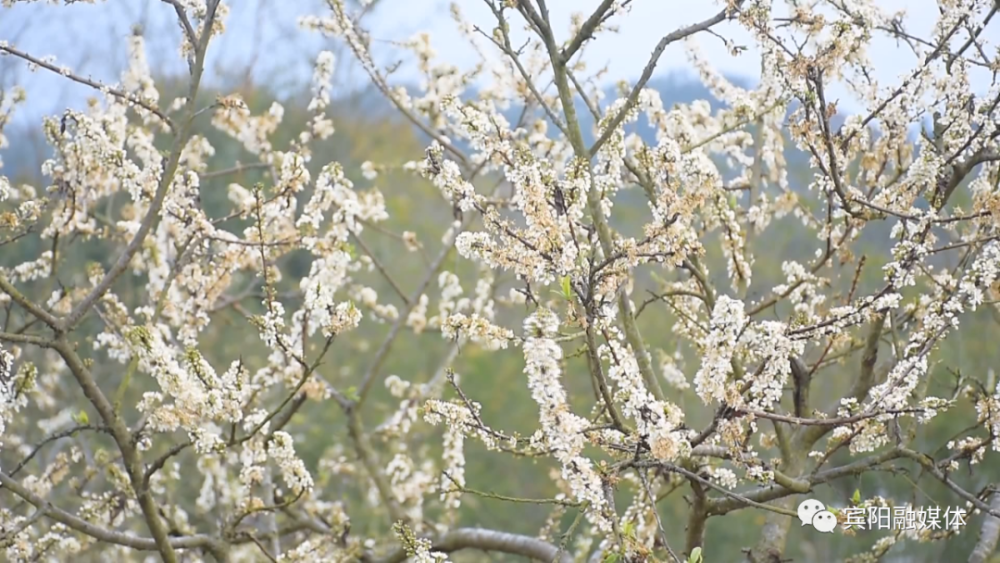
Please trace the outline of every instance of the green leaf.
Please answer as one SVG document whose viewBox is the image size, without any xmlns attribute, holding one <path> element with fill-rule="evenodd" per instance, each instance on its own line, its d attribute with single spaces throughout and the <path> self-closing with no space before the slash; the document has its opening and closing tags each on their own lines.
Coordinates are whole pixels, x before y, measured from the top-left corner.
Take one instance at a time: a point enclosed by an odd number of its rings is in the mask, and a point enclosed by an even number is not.
<svg viewBox="0 0 1000 563">
<path fill-rule="evenodd" d="M 702 551 L 702 547 L 695 547 L 692 551 L 688 559 L 688 563 L 703 563 Z"/>
<path fill-rule="evenodd" d="M 85 410 L 81 410 L 76 414 L 72 417 L 75 422 L 81 425 L 85 425 L 89 424 L 89 417 Z"/>
<path fill-rule="evenodd" d="M 616 552 L 610 552 L 605 555 L 601 563 L 617 563 L 620 558 L 619 554 Z"/>
<path fill-rule="evenodd" d="M 569 276 L 564 276 L 561 280 L 561 286 L 564 297 L 568 300 L 572 300 L 571 283 Z"/>
<path fill-rule="evenodd" d="M 358 390 L 356 386 L 350 386 L 345 390 L 344 395 L 350 400 L 355 402 L 360 400 L 360 395 L 358 394 Z"/>
<path fill-rule="evenodd" d="M 352 261 L 357 260 L 358 258 L 358 254 L 357 250 L 355 246 L 349 243 L 345 243 L 343 249 L 349 256 Z"/>
<path fill-rule="evenodd" d="M 861 500 L 861 494 L 859 489 L 856 489 L 853 494 L 851 500 L 854 505 L 856 505 L 860 504 Z"/>
</svg>

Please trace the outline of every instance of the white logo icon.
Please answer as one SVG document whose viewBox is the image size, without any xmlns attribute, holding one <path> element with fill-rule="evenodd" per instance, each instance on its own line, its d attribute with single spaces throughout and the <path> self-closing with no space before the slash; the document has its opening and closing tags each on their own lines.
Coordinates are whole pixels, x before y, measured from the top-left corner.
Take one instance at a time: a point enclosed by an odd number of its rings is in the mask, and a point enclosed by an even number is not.
<svg viewBox="0 0 1000 563">
<path fill-rule="evenodd" d="M 802 523 L 801 526 L 811 525 L 817 530 L 824 533 L 831 533 L 836 528 L 837 522 L 836 516 L 831 512 L 825 508 L 824 504 L 817 500 L 813 499 L 808 499 L 799 504 L 797 511 L 798 517 Z"/>
</svg>

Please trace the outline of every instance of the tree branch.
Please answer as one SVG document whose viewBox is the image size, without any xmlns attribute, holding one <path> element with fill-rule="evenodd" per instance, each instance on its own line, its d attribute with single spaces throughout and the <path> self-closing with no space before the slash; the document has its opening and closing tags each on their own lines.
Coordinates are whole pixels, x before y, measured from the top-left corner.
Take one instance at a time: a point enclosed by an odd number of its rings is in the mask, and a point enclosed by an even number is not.
<svg viewBox="0 0 1000 563">
<path fill-rule="evenodd" d="M 5 277 L 0 274 L 0 289 L 6 294 L 10 296 L 13 301 L 36 317 L 44 322 L 50 327 L 54 329 L 59 326 L 59 320 L 54 316 L 30 300 L 25 296 Z M 10 335 L 4 334 L 5 339 L 10 338 L 12 342 L 15 335 Z M 31 338 L 26 336 L 21 338 Z"/>
<path fill-rule="evenodd" d="M 1000 518 L 985 514 L 978 541 L 969 558 L 969 563 L 986 563 L 995 550 L 1000 536 Z M 989 507 L 996 511 L 1000 511 L 1000 494 L 994 492 Z"/>
<path fill-rule="evenodd" d="M 28 62 L 65 77 L 70 80 L 90 87 L 140 107 L 154 114 L 166 124 L 172 132 L 175 128 L 171 119 L 158 108 L 134 96 L 120 90 L 112 88 L 106 85 L 87 78 L 82 77 L 37 58 L 8 45 L 0 44 L 0 51 L 8 53 L 13 56 L 20 58 Z"/>
<path fill-rule="evenodd" d="M 642 89 L 651 78 L 660 58 L 666 47 L 675 42 L 709 29 L 715 25 L 729 18 L 729 10 L 728 6 L 712 17 L 699 23 L 678 29 L 662 38 L 654 49 L 646 66 L 628 96 L 625 104 L 613 118 L 606 125 L 602 134 L 589 149 L 589 154 L 592 158 L 611 137 L 637 102 Z M 736 9 L 742 4 L 743 0 L 737 0 L 734 5 Z"/>
<path fill-rule="evenodd" d="M 479 528 L 460 528 L 447 533 L 433 543 L 432 550 L 445 553 L 450 553 L 466 549 L 474 549 L 484 551 L 492 551 L 525 557 L 542 562 L 572 563 L 573 559 L 568 553 L 562 552 L 555 546 L 545 541 L 532 537 Z M 378 558 L 367 555 L 362 559 L 367 563 L 401 563 L 407 559 L 407 553 L 401 548 L 386 557 Z"/>
<path fill-rule="evenodd" d="M 0 472 L 0 484 L 38 509 L 44 512 L 45 516 L 74 530 L 98 540 L 143 551 L 157 551 L 158 547 L 156 540 L 116 531 L 106 529 L 86 521 L 72 514 L 54 506 L 47 500 L 35 494 L 5 473 Z M 227 550 L 222 542 L 206 535 L 190 535 L 192 536 L 173 537 L 168 540 L 172 548 L 182 549 L 207 548 L 217 553 Z"/>
</svg>

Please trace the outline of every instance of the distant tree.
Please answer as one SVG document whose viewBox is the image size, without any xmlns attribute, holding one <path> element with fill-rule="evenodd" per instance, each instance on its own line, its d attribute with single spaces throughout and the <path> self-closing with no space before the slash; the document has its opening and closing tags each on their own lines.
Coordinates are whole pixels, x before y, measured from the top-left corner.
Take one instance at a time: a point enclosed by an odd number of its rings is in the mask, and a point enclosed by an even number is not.
<svg viewBox="0 0 1000 563">
<path fill-rule="evenodd" d="M 777 11 L 761 0 L 728 0 L 717 15 L 663 36 L 636 82 L 608 104 L 595 76 L 585 76 L 584 48 L 629 13 L 631 0 L 603 0 L 563 33 L 554 28 L 545 0 L 484 0 L 496 20 L 473 25 L 453 6 L 452 16 L 484 62 L 468 72 L 438 60 L 426 34 L 389 46 L 414 59 L 421 87 L 405 89 L 379 63 L 362 23 L 369 4 L 329 0 L 327 12 L 301 20 L 302 28 L 338 39 L 402 118 L 429 139 L 422 157 L 317 162 L 321 142 L 343 136 L 329 112 L 335 56 L 321 51 L 298 131 L 278 135 L 287 110 L 276 100 L 252 111 L 242 95 L 204 96 L 205 56 L 224 28 L 228 6 L 217 0 L 162 0 L 176 18 L 189 76 L 186 93 L 168 100 L 153 82 L 139 33 L 128 38 L 130 63 L 117 85 L 104 85 L 0 41 L 0 53 L 92 87 L 102 96 L 85 109 L 46 118 L 41 128 L 53 154 L 40 167 L 47 186 L 19 185 L 0 175 L 0 306 L 0 540 L 8 560 L 139 560 L 149 551 L 166 561 L 439 561 L 485 550 L 542 561 L 784 561 L 797 506 L 824 485 L 885 471 L 940 483 L 949 510 L 907 528 L 894 518 L 927 505 L 860 489 L 825 513 L 839 538 L 867 529 L 869 513 L 894 519 L 854 561 L 877 561 L 901 540 L 958 544 L 973 513 L 986 516 L 970 561 L 983 561 L 995 550 L 1000 506 L 976 465 L 1000 447 L 1000 392 L 991 373 L 959 373 L 942 397 L 928 392 L 943 341 L 967 332 L 976 309 L 995 309 L 1000 298 L 1000 85 L 973 97 L 969 73 L 1000 68 L 996 34 L 983 33 L 999 9 L 993 0 L 944 1 L 932 36 L 920 39 L 873 2 L 828 0 Z M 681 41 L 718 107 L 702 101 L 666 108 L 647 84 L 666 46 Z M 745 49 L 712 29 L 729 20 L 749 31 L 763 76 L 755 89 L 736 86 L 715 72 L 697 50 L 695 36 L 715 36 L 736 56 Z M 534 533 L 481 526 L 462 504 L 480 501 L 546 509 L 546 524 Z M 759 541 L 741 554 L 705 544 L 706 526 L 746 512 L 763 515 Z M 466 467 L 484 467 L 465 451 L 512 466 L 539 463 L 548 482 L 524 481 L 522 491 L 495 492 Z M 895 84 L 878 84 L 868 52 L 877 37 L 910 44 L 919 65 Z M 847 85 L 866 109 L 834 126 L 833 83 Z M 489 408 L 511 384 L 526 389 L 531 419 Z M 807 185 L 793 186 L 785 157 L 788 142 L 811 156 Z M 0 147 L 4 124 L 26 94 L 16 88 L 0 93 Z M 641 228 L 620 215 L 626 195 L 646 199 Z M 687 494 L 683 511 L 666 511 L 659 502 L 678 489 Z M 653 143 L 625 130 L 641 117 L 655 133 Z M 863 243 L 888 222 L 891 246 Z M 403 178 L 412 183 L 389 204 L 384 193 Z M 417 233 L 414 222 L 439 226 L 433 237 Z M 584 131 L 579 110 L 592 114 L 594 131 Z M 949 408 L 963 431 L 941 422 Z M 456 368 L 477 364 L 474 382 Z"/>
</svg>

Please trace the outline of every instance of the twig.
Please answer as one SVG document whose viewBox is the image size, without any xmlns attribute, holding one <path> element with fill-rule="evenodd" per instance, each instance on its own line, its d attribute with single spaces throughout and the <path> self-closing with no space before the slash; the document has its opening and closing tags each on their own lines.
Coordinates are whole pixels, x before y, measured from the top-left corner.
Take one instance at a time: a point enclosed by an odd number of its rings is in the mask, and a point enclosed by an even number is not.
<svg viewBox="0 0 1000 563">
<path fill-rule="evenodd" d="M 589 153 L 591 157 L 595 156 L 601 148 L 611 137 L 637 102 L 642 89 L 649 81 L 660 57 L 668 45 L 710 28 L 730 17 L 730 10 L 728 6 L 712 17 L 699 23 L 678 29 L 662 38 L 655 47 L 645 68 L 629 94 L 625 104 L 604 128 L 603 132 L 590 148 Z M 737 0 L 733 5 L 738 9 L 744 0 Z"/>
<path fill-rule="evenodd" d="M 0 44 L 0 51 L 4 52 L 67 78 L 73 81 L 90 87 L 118 98 L 147 110 L 155 115 L 163 121 L 171 131 L 175 130 L 172 120 L 158 108 L 134 96 L 91 79 L 82 77 L 68 70 L 54 65 L 8 45 Z"/>
</svg>

